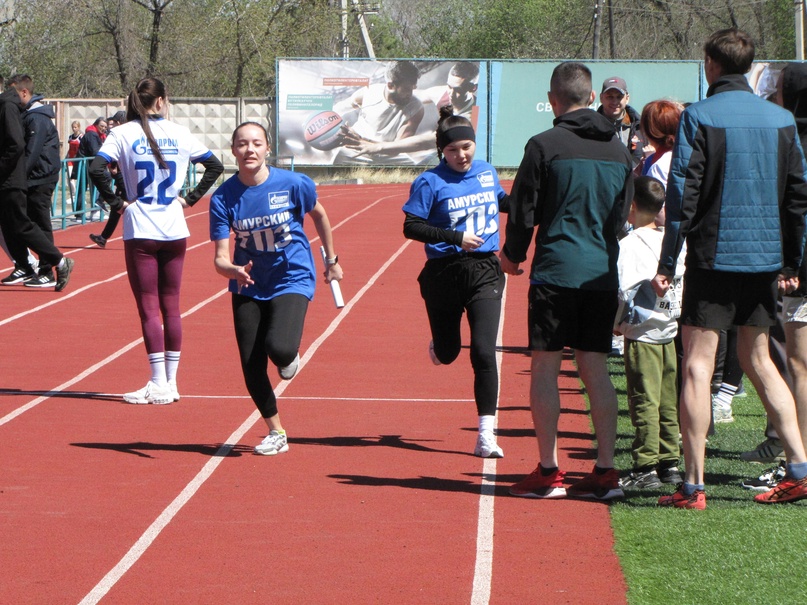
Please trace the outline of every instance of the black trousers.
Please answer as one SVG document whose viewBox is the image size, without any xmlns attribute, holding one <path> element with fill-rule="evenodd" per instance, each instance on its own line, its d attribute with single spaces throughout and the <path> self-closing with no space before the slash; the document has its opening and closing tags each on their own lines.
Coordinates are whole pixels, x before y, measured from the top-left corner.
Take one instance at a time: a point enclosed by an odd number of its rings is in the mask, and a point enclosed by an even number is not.
<svg viewBox="0 0 807 605">
<path fill-rule="evenodd" d="M 235 332 L 243 374 L 248 392 L 263 418 L 270 418 L 278 413 L 276 398 L 267 372 L 269 360 L 277 367 L 284 367 L 290 364 L 298 353 L 309 301 L 305 296 L 297 294 L 288 294 L 279 296 L 270 300 L 259 300 L 233 293 L 232 302 Z"/>
<path fill-rule="evenodd" d="M 47 267 L 56 266 L 61 260 L 63 255 L 54 244 L 52 232 L 46 233 L 28 214 L 28 200 L 25 190 L 14 189 L 0 192 L 0 225 L 10 253 L 17 267 L 24 269 L 32 270 L 28 262 L 28 249 L 32 250 Z M 41 191 L 38 191 L 39 202 L 41 206 Z M 48 213 L 50 206 L 50 196 L 48 196 Z M 47 223 L 51 223 L 49 213 Z"/>
</svg>

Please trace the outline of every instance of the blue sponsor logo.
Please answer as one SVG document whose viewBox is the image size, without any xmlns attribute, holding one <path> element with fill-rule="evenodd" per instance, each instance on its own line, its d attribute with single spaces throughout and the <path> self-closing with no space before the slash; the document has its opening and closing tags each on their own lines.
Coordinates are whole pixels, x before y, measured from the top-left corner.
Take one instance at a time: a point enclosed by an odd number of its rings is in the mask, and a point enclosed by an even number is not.
<svg viewBox="0 0 807 605">
<path fill-rule="evenodd" d="M 289 191 L 282 191 L 280 192 L 272 192 L 268 194 L 268 197 L 270 209 L 274 209 L 285 208 L 289 207 Z"/>
<path fill-rule="evenodd" d="M 492 171 L 487 171 L 481 173 L 476 176 L 481 186 L 486 187 L 494 187 L 494 179 Z"/>
</svg>

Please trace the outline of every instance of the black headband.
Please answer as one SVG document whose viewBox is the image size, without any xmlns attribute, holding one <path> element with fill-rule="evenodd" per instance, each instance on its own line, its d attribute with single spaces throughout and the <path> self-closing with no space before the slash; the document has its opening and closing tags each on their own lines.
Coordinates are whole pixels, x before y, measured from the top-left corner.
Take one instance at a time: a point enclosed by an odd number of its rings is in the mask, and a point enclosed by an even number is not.
<svg viewBox="0 0 807 605">
<path fill-rule="evenodd" d="M 437 147 L 442 150 L 446 145 L 459 141 L 468 140 L 475 141 L 475 132 L 473 128 L 469 126 L 460 125 L 448 128 L 448 129 L 437 134 Z"/>
</svg>

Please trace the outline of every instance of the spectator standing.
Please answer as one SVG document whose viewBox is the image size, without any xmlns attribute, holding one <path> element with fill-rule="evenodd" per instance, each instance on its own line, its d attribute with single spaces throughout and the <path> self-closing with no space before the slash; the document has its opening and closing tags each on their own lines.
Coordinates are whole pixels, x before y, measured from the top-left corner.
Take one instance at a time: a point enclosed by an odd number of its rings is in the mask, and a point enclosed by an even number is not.
<svg viewBox="0 0 807 605">
<path fill-rule="evenodd" d="M 509 488 L 512 495 L 535 498 L 558 498 L 568 494 L 563 485 L 564 472 L 558 469 L 558 425 L 560 401 L 557 381 L 565 345 L 572 348 L 588 395 L 597 442 L 597 456 L 593 472 L 569 487 L 569 495 L 605 500 L 623 496 L 613 459 L 616 434 L 617 398 L 607 370 L 606 357 L 610 351 L 613 323 L 618 304 L 617 235 L 626 219 L 632 197 L 632 164 L 630 154 L 614 133 L 612 122 L 589 108 L 595 97 L 589 69 L 581 63 L 567 62 L 556 66 L 550 81 L 549 101 L 556 118 L 554 128 L 530 138 L 513 184 L 505 242 L 500 255 L 503 270 L 510 275 L 522 274 L 518 264 L 525 261 L 534 230 L 538 228 L 530 276 L 529 303 L 529 345 L 532 352 L 530 402 L 539 451 L 539 464 L 532 473 Z"/>
<path fill-rule="evenodd" d="M 600 95 L 600 107 L 596 110 L 611 122 L 618 137 L 631 153 L 634 168 L 638 165 L 643 155 L 638 135 L 640 128 L 640 115 L 634 108 L 629 105 L 630 97 L 626 81 L 620 77 L 615 76 L 606 79 L 603 83 Z"/>
<path fill-rule="evenodd" d="M 52 210 L 52 197 L 58 180 L 61 167 L 60 144 L 58 133 L 54 124 L 55 114 L 53 107 L 42 103 L 43 96 L 34 94 L 33 83 L 29 75 L 17 75 L 9 82 L 17 90 L 24 108 L 23 118 L 24 134 L 26 143 L 27 215 L 52 244 L 54 240 L 51 220 Z M 53 267 L 43 259 L 38 266 L 37 276 L 24 282 L 24 286 L 42 288 L 55 287 L 56 283 L 53 273 Z"/>
<path fill-rule="evenodd" d="M 633 200 L 628 220 L 634 228 L 620 242 L 618 266 L 620 298 L 620 309 L 617 314 L 617 329 L 625 338 L 624 357 L 628 404 L 635 435 L 631 450 L 634 469 L 622 482 L 623 487 L 655 488 L 664 483 L 681 483 L 678 467 L 680 453 L 678 440 L 679 434 L 677 380 L 677 358 L 674 340 L 677 333 L 683 280 L 683 264 L 679 258 L 672 287 L 661 297 L 657 296 L 650 282 L 655 275 L 661 250 L 663 231 L 655 226 L 655 218 L 662 208 L 665 200 L 665 189 L 661 182 L 649 175 L 635 179 Z"/>
<path fill-rule="evenodd" d="M 15 266 L 11 274 L 0 281 L 4 285 L 19 284 L 38 276 L 29 259 L 29 247 L 39 258 L 40 263 L 46 263 L 56 268 L 55 291 L 61 291 L 67 286 L 74 266 L 73 259 L 65 257 L 39 227 L 29 217 L 27 211 L 27 188 L 24 126 L 21 114 L 23 103 L 16 89 L 10 87 L 0 95 L 0 226 Z"/>
<path fill-rule="evenodd" d="M 706 509 L 704 478 L 705 444 L 711 418 L 710 387 L 720 330 L 738 326 L 738 354 L 744 370 L 756 388 L 785 447 L 788 462 L 786 478 L 776 487 L 754 498 L 759 503 L 775 503 L 807 498 L 807 463 L 792 395 L 769 356 L 768 329 L 776 320 L 777 290 L 792 291 L 803 250 L 804 214 L 807 209 L 807 183 L 805 179 L 805 161 L 792 114 L 754 95 L 745 77 L 754 59 L 754 41 L 744 31 L 726 28 L 711 35 L 704 44 L 704 69 L 709 88 L 706 98 L 683 111 L 667 188 L 665 237 L 654 286 L 660 296 L 669 288 L 683 241 L 687 241 L 685 283 L 681 316 L 684 356 L 682 367 L 681 424 L 686 474 L 682 485 L 672 495 L 660 497 L 658 505 L 692 509 Z M 760 178 L 748 179 L 749 172 Z"/>
</svg>

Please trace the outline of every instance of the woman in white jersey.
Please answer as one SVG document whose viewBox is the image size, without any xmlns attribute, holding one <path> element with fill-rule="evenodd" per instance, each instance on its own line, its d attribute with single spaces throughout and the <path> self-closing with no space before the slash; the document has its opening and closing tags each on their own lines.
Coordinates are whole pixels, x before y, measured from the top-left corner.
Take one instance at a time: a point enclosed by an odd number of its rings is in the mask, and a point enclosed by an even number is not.
<svg viewBox="0 0 807 605">
<path fill-rule="evenodd" d="M 270 432 L 253 450 L 259 455 L 275 455 L 288 452 L 288 441 L 278 413 L 276 398 L 267 373 L 268 361 L 277 367 L 281 378 L 292 379 L 299 365 L 299 350 L 306 311 L 315 289 L 315 268 L 309 241 L 303 229 L 304 216 L 310 215 L 326 253 L 324 281 L 341 280 L 343 273 L 334 249 L 331 227 L 325 209 L 318 201 L 314 181 L 302 174 L 267 166 L 268 136 L 263 126 L 253 121 L 237 126 L 232 139 L 232 151 L 238 166 L 238 173 L 227 180 L 212 196 L 210 206 L 210 235 L 215 244 L 214 266 L 219 274 L 229 279 L 236 339 L 246 386 Z M 230 257 L 230 230 L 235 233 L 235 252 Z"/>
<path fill-rule="evenodd" d="M 90 179 L 113 211 L 123 214 L 123 236 L 127 271 L 140 316 L 144 340 L 151 369 L 151 377 L 144 388 L 123 395 L 126 402 L 139 404 L 165 404 L 180 400 L 176 380 L 182 340 L 179 296 L 188 232 L 183 208 L 194 205 L 212 185 L 223 171 L 221 162 L 185 128 L 167 120 L 168 100 L 164 84 L 156 78 L 147 78 L 140 81 L 127 100 L 127 121 L 109 134 L 89 169 Z M 189 162 L 200 163 L 205 167 L 205 174 L 195 189 L 182 198 L 178 195 L 184 182 Z M 104 174 L 107 164 L 117 162 L 129 201 L 116 196 Z"/>
</svg>

